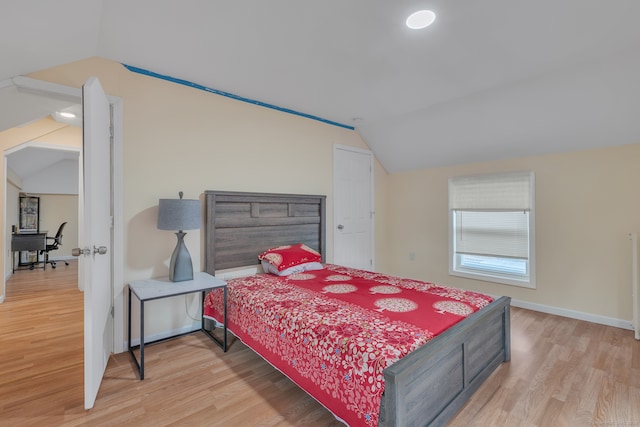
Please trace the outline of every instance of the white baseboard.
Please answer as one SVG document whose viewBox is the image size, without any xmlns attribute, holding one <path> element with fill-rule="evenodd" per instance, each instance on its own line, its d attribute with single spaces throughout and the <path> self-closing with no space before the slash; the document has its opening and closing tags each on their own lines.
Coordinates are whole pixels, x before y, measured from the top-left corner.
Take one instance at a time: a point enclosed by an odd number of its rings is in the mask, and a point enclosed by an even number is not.
<svg viewBox="0 0 640 427">
<path fill-rule="evenodd" d="M 604 325 L 616 327 L 629 330 L 633 330 L 632 322 L 628 320 L 619 319 L 567 309 L 545 305 L 518 300 L 512 299 L 511 304 L 513 306 L 532 310 L 564 317 L 596 323 Z"/>
</svg>

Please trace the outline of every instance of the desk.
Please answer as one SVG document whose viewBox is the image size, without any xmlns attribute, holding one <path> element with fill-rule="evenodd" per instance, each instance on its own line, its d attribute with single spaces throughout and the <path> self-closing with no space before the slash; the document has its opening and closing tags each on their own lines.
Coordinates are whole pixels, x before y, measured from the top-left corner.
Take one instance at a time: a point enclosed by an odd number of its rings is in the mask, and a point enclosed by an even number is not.
<svg viewBox="0 0 640 427">
<path fill-rule="evenodd" d="M 27 251 L 37 251 L 46 250 L 46 242 L 47 232 L 22 233 L 16 233 L 12 234 L 11 248 L 12 252 L 13 270 L 14 272 L 16 263 L 15 258 L 16 252 Z M 46 268 L 46 263 L 42 265 L 45 270 Z M 39 263 L 39 260 L 35 263 L 35 264 Z M 31 267 L 33 269 L 33 263 Z"/>
<path fill-rule="evenodd" d="M 201 330 L 213 340 L 225 353 L 227 349 L 227 310 L 226 305 L 227 293 L 226 282 L 204 272 L 194 272 L 193 280 L 178 282 L 172 282 L 167 278 L 132 281 L 129 285 L 128 316 L 128 349 L 139 373 L 140 379 L 144 380 L 144 357 L 145 345 L 170 339 L 180 335 L 173 336 L 146 343 L 144 341 L 144 303 L 148 301 L 198 292 L 202 292 L 202 305 L 204 302 L 206 291 L 222 287 L 224 291 L 224 310 L 223 337 L 220 341 L 204 328 L 204 317 L 201 316 Z M 136 296 L 140 303 L 140 345 L 131 346 L 131 308 L 132 294 Z M 141 349 L 139 362 L 134 352 L 137 348 Z M 198 331 L 194 330 L 189 333 Z"/>
</svg>

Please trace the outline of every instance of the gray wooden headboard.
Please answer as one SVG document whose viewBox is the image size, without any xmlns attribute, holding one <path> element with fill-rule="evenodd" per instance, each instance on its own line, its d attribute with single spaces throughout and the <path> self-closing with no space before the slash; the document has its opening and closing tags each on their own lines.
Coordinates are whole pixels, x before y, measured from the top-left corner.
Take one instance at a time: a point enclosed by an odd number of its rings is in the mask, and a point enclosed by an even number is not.
<svg viewBox="0 0 640 427">
<path fill-rule="evenodd" d="M 205 222 L 205 271 L 213 275 L 216 270 L 255 265 L 259 263 L 257 256 L 264 251 L 272 247 L 290 244 L 303 243 L 320 252 L 324 262 L 326 246 L 325 227 L 325 214 L 326 196 L 314 195 L 302 195 L 217 191 L 205 191 L 206 209 Z"/>
</svg>

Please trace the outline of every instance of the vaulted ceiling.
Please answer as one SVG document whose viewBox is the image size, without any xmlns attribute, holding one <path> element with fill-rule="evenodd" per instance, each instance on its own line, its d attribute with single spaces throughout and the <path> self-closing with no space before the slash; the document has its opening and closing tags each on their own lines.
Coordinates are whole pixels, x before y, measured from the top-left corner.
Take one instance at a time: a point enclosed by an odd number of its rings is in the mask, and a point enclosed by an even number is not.
<svg viewBox="0 0 640 427">
<path fill-rule="evenodd" d="M 296 0 L 180 0 L 57 0 L 4 1 L 0 15 L 0 80 L 92 56 L 98 56 L 355 127 L 388 171 L 394 172 L 447 165 L 640 142 L 640 2 L 636 0 L 398 0 L 326 0 L 318 3 Z M 437 15 L 434 25 L 422 30 L 410 30 L 403 24 L 408 15 L 418 9 L 432 9 Z"/>
</svg>

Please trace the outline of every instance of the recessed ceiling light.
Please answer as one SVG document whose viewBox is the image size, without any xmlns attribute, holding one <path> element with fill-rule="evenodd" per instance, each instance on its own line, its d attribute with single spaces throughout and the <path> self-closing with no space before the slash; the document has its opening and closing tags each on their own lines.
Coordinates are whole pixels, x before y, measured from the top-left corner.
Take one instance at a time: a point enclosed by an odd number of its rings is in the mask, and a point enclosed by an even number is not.
<svg viewBox="0 0 640 427">
<path fill-rule="evenodd" d="M 67 118 L 75 118 L 76 116 L 76 114 L 69 112 L 59 112 L 60 116 Z"/>
<path fill-rule="evenodd" d="M 435 20 L 436 16 L 434 12 L 429 10 L 421 10 L 411 14 L 406 20 L 406 24 L 409 28 L 414 29 L 420 29 L 425 28 L 432 24 Z"/>
</svg>

